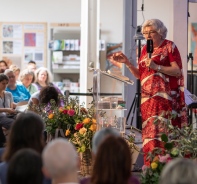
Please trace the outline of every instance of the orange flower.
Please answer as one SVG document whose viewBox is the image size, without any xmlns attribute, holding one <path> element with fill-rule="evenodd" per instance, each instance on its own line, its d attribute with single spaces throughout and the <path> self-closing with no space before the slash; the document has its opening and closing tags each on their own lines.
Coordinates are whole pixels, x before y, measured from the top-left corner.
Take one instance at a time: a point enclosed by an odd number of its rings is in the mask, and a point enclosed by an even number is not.
<svg viewBox="0 0 197 184">
<path fill-rule="evenodd" d="M 92 118 L 92 123 L 96 123 L 96 119 Z"/>
<path fill-rule="evenodd" d="M 65 108 L 61 107 L 59 109 L 60 114 L 62 111 L 63 113 L 63 109 Z"/>
<path fill-rule="evenodd" d="M 54 114 L 52 113 L 48 115 L 48 118 L 51 119 L 54 117 Z"/>
<path fill-rule="evenodd" d="M 153 162 L 158 162 L 159 161 L 159 157 L 157 156 L 155 156 L 153 160 Z"/>
<path fill-rule="evenodd" d="M 65 137 L 66 136 L 70 135 L 70 130 L 68 128 L 65 133 Z"/>
<path fill-rule="evenodd" d="M 95 123 L 91 125 L 89 129 L 94 132 L 95 130 L 96 132 L 97 125 Z"/>
<path fill-rule="evenodd" d="M 84 124 L 86 124 L 90 123 L 90 118 L 85 118 L 83 121 Z"/>
</svg>

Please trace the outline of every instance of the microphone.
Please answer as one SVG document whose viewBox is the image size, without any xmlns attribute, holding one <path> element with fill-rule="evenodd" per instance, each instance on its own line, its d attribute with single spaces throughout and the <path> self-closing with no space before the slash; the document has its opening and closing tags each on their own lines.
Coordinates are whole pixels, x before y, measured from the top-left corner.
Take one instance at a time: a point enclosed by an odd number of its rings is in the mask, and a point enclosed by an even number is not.
<svg viewBox="0 0 197 184">
<path fill-rule="evenodd" d="M 152 39 L 148 39 L 147 42 L 147 47 L 146 47 L 148 55 L 148 59 L 149 57 L 150 59 L 153 52 L 153 40 Z M 148 68 L 148 71 L 150 71 L 150 68 Z"/>
</svg>

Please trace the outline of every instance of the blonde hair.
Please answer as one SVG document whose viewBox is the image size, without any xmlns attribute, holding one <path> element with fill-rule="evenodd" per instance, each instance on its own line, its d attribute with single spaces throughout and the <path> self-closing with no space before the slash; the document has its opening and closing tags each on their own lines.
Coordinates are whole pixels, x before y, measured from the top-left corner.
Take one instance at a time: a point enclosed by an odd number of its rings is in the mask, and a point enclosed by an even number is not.
<svg viewBox="0 0 197 184">
<path fill-rule="evenodd" d="M 49 85 L 51 82 L 52 84 L 52 74 L 51 73 L 47 68 L 43 67 L 39 67 L 35 72 L 35 82 L 34 80 L 35 83 L 38 82 L 38 76 L 41 71 L 45 71 L 47 74 L 46 84 Z"/>
<path fill-rule="evenodd" d="M 14 72 L 19 71 L 20 73 L 20 68 L 18 66 L 14 65 L 10 65 L 9 68 L 10 69 Z"/>
</svg>

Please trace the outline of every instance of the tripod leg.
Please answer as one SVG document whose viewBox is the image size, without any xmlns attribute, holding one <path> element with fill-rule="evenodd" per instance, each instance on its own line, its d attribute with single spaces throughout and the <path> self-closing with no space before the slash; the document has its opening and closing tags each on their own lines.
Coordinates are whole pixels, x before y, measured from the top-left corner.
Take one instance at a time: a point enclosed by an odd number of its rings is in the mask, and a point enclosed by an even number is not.
<svg viewBox="0 0 197 184">
<path fill-rule="evenodd" d="M 133 108 L 136 104 L 137 100 L 136 101 L 136 96 L 135 96 L 131 106 L 128 114 L 126 120 L 128 126 L 128 120 L 130 116 L 130 114 Z M 132 119 L 131 124 L 132 124 L 133 119 L 133 115 L 132 117 L 131 121 Z M 135 108 L 134 108 L 134 112 L 135 112 Z"/>
</svg>

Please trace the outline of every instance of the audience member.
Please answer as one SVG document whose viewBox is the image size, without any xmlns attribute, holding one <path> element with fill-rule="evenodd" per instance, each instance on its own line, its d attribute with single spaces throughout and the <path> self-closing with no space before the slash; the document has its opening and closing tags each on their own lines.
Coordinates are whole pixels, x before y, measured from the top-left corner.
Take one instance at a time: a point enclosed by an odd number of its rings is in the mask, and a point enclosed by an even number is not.
<svg viewBox="0 0 197 184">
<path fill-rule="evenodd" d="M 17 82 L 19 81 L 20 68 L 18 66 L 14 65 L 10 65 L 9 68 L 10 69 L 13 71 Z"/>
<path fill-rule="evenodd" d="M 167 164 L 162 171 L 160 178 L 159 184 L 196 184 L 197 182 L 197 166 L 195 162 L 193 160 L 184 158 L 176 158 L 178 159 L 174 159 L 168 163 Z"/>
<path fill-rule="evenodd" d="M 5 91 L 9 79 L 8 78 L 5 74 L 1 73 L 0 76 L 0 147 L 3 147 L 5 143 L 6 139 L 2 129 L 3 127 L 5 134 L 10 128 L 12 123 L 13 123 L 16 112 L 13 107 L 14 107 L 12 94 L 9 92 Z"/>
<path fill-rule="evenodd" d="M 38 68 L 35 72 L 35 80 L 34 82 L 38 89 L 39 90 L 40 90 L 44 87 L 48 86 L 52 86 L 56 88 L 59 91 L 57 92 L 61 94 L 61 92 L 58 87 L 53 84 L 52 81 L 52 75 L 50 71 L 46 68 L 45 67 L 42 67 Z"/>
<path fill-rule="evenodd" d="M 34 72 L 35 72 L 37 68 L 36 63 L 36 62 L 31 60 L 28 62 L 27 69 Z"/>
<path fill-rule="evenodd" d="M 58 104 L 59 103 L 58 92 L 56 88 L 52 86 L 47 86 L 43 88 L 39 91 L 38 91 L 32 95 L 29 101 L 29 104 L 33 104 L 37 105 L 42 104 L 47 104 L 49 103 L 51 99 L 56 100 L 54 101 Z"/>
<path fill-rule="evenodd" d="M 0 73 L 4 73 L 5 70 L 8 69 L 8 65 L 7 65 L 6 61 L 2 60 L 0 60 Z"/>
<path fill-rule="evenodd" d="M 78 167 L 78 156 L 76 151 L 73 145 L 65 139 L 59 138 L 53 141 L 48 143 L 44 150 L 42 155 L 43 161 L 43 172 L 45 176 L 51 178 L 53 184 L 67 183 L 78 184 L 78 173 L 77 175 Z"/>
<path fill-rule="evenodd" d="M 34 82 L 35 78 L 34 72 L 30 70 L 26 69 L 22 71 L 21 72 L 19 78 L 22 83 L 27 89 L 31 95 L 37 91 L 38 91 L 36 86 L 33 84 L 32 83 Z"/>
<path fill-rule="evenodd" d="M 7 177 L 7 183 L 10 184 L 42 184 L 43 180 L 42 167 L 42 162 L 41 155 L 36 152 L 35 150 L 25 148 L 27 149 L 22 149 L 16 152 L 16 154 L 10 159 L 8 168 Z"/>
<path fill-rule="evenodd" d="M 42 67 L 38 68 L 35 72 L 35 81 L 34 81 L 39 91 L 40 90 L 44 87 L 47 86 L 53 86 L 52 81 L 52 76 L 48 69 L 44 67 Z"/>
<path fill-rule="evenodd" d="M 28 101 L 30 98 L 30 94 L 28 90 L 21 84 L 17 84 L 16 81 L 16 79 L 14 73 L 11 69 L 6 69 L 4 73 L 9 79 L 8 84 L 6 90 L 7 91 L 11 92 L 15 103 L 17 103 L 23 101 Z"/>
<path fill-rule="evenodd" d="M 92 142 L 92 146 L 93 156 L 95 157 L 95 161 L 93 167 L 92 175 L 90 178 L 86 178 L 82 179 L 80 183 L 83 184 L 100 184 L 104 183 L 111 184 L 139 184 L 139 182 L 137 178 L 131 175 L 131 153 L 129 147 L 126 142 L 120 135 L 118 131 L 112 128 L 105 128 L 96 132 L 96 133 L 93 138 Z"/>
<path fill-rule="evenodd" d="M 2 184 L 6 184 L 7 182 L 6 177 L 7 179 L 7 169 L 10 161 L 14 154 L 19 150 L 23 148 L 31 148 L 38 152 L 40 155 L 42 151 L 44 146 L 43 132 L 44 128 L 44 123 L 41 117 L 38 115 L 34 113 L 22 113 L 20 114 L 19 114 L 11 127 L 4 153 L 2 157 L 3 161 L 0 165 L 0 180 Z"/>
<path fill-rule="evenodd" d="M 94 155 L 96 155 L 98 148 L 102 141 L 107 137 L 111 135 L 114 136 L 119 137 L 120 135 L 120 134 L 116 129 L 112 128 L 104 128 L 100 130 L 95 133 L 92 140 L 92 151 Z"/>
</svg>

